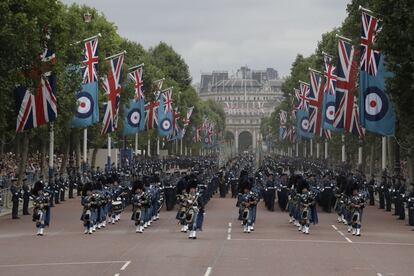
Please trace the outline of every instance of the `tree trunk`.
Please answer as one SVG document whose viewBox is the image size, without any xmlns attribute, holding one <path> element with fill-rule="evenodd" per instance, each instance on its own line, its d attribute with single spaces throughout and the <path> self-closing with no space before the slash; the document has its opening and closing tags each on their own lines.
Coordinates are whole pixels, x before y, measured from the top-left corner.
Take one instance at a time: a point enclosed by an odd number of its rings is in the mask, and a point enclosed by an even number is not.
<svg viewBox="0 0 414 276">
<path fill-rule="evenodd" d="M 24 134 L 18 134 L 16 135 L 15 144 L 15 155 L 17 159 L 20 159 L 21 155 L 21 136 Z"/>
<path fill-rule="evenodd" d="M 41 175 L 43 175 L 45 179 L 48 175 L 48 167 L 46 159 L 47 151 L 47 145 L 45 140 L 43 139 L 41 139 L 41 150 L 40 167 Z"/>
<path fill-rule="evenodd" d="M 26 132 L 22 134 L 17 136 L 22 136 L 21 139 L 18 140 L 21 141 L 21 145 L 19 145 L 21 152 L 20 160 L 18 170 L 18 185 L 20 186 L 25 175 L 27 164 L 28 155 L 29 145 L 29 137 Z"/>
<path fill-rule="evenodd" d="M 64 149 L 60 171 L 61 174 L 65 174 L 68 162 L 69 157 L 70 141 L 69 141 L 64 145 Z"/>
<path fill-rule="evenodd" d="M 0 149 L 0 156 L 3 156 L 4 154 L 5 137 L 5 133 L 3 131 L 2 135 Z"/>
<path fill-rule="evenodd" d="M 79 135 L 78 136 L 76 132 L 74 135 L 75 151 L 75 163 L 76 171 L 78 172 L 80 171 L 80 167 L 81 151 L 81 146 L 80 142 Z"/>
<path fill-rule="evenodd" d="M 95 147 L 93 150 L 91 160 L 91 168 L 95 168 L 96 158 L 98 152 L 98 148 Z"/>
<path fill-rule="evenodd" d="M 395 145 L 393 139 L 387 137 L 387 161 L 388 173 L 390 173 L 393 171 L 395 163 Z"/>
<path fill-rule="evenodd" d="M 411 156 L 408 156 L 407 159 L 407 165 L 406 163 L 407 169 L 408 179 L 407 184 L 413 183 L 414 175 L 414 173 L 413 160 Z"/>
<path fill-rule="evenodd" d="M 369 167 L 370 175 L 374 174 L 375 172 L 374 164 L 375 158 L 375 148 L 374 144 L 371 144 L 370 149 L 370 160 Z"/>
</svg>

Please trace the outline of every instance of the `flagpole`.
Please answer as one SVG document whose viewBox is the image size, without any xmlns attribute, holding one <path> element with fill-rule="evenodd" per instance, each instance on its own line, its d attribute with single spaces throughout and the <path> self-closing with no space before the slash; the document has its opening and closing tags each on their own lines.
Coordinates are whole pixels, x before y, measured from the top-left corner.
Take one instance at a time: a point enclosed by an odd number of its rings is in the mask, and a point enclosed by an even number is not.
<svg viewBox="0 0 414 276">
<path fill-rule="evenodd" d="M 300 143 L 296 142 L 296 150 L 295 151 L 296 157 L 299 157 L 299 144 Z"/>
<path fill-rule="evenodd" d="M 362 166 L 363 152 L 362 141 L 363 140 L 359 139 L 358 155 L 358 166 Z"/>
<path fill-rule="evenodd" d="M 180 141 L 180 155 L 183 155 L 183 142 L 181 138 Z"/>
<path fill-rule="evenodd" d="M 341 136 L 342 146 L 342 151 L 341 160 L 342 162 L 346 162 L 345 149 L 345 136 L 343 135 Z"/>
<path fill-rule="evenodd" d="M 148 137 L 147 146 L 147 156 L 150 157 L 151 157 L 151 151 L 150 140 Z"/>
<path fill-rule="evenodd" d="M 117 54 L 115 54 L 111 56 L 105 58 L 105 60 L 107 60 L 112 59 L 116 57 L 127 53 L 128 52 L 124 50 L 124 51 L 121 52 Z"/>
<path fill-rule="evenodd" d="M 324 157 L 325 155 L 325 160 L 329 159 L 328 158 L 328 143 L 325 139 L 325 149 L 324 147 L 325 152 Z"/>
<path fill-rule="evenodd" d="M 54 164 L 54 124 L 52 123 L 50 124 L 49 141 L 49 176 L 50 180 L 53 176 Z"/>
<path fill-rule="evenodd" d="M 384 135 L 382 138 L 382 170 L 386 169 L 387 155 L 386 153 L 387 149 L 387 139 Z"/>
<path fill-rule="evenodd" d="M 157 138 L 157 156 L 161 155 L 160 154 L 160 141 L 158 136 Z"/>
<path fill-rule="evenodd" d="M 115 150 L 115 167 L 117 170 L 118 166 L 118 147 L 116 147 Z"/>
<path fill-rule="evenodd" d="M 111 136 L 112 135 L 108 134 L 107 145 L 108 150 L 107 157 L 107 162 L 108 170 L 112 169 L 111 168 Z"/>
<path fill-rule="evenodd" d="M 84 167 L 85 165 L 84 169 L 86 169 L 87 164 L 88 160 L 87 155 L 87 139 L 88 135 L 87 132 L 87 128 L 85 128 L 83 132 L 83 157 Z"/>
<path fill-rule="evenodd" d="M 318 143 L 316 143 L 316 158 L 319 159 L 320 157 L 320 144 Z"/>
<path fill-rule="evenodd" d="M 307 142 L 308 141 L 304 140 L 303 149 L 303 157 L 306 158 L 307 158 Z"/>
<path fill-rule="evenodd" d="M 311 139 L 310 142 L 310 157 L 313 157 L 313 139 Z"/>
<path fill-rule="evenodd" d="M 138 141 L 139 136 L 138 138 L 138 131 L 135 135 L 135 156 L 138 156 L 138 143 L 139 139 Z"/>
</svg>

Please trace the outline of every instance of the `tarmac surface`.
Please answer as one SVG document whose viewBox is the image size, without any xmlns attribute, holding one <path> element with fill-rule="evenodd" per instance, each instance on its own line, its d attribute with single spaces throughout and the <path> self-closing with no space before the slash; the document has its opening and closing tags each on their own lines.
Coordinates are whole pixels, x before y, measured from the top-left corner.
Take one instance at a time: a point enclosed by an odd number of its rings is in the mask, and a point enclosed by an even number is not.
<svg viewBox="0 0 414 276">
<path fill-rule="evenodd" d="M 189 240 L 186 234 L 180 232 L 180 227 L 175 219 L 176 211 L 162 211 L 160 220 L 156 222 L 142 234 L 135 233 L 133 224 L 130 220 L 130 208 L 122 214 L 121 221 L 91 235 L 84 235 L 80 217 L 81 211 L 80 198 L 76 198 L 52 208 L 51 226 L 46 231 L 45 236 L 39 237 L 35 235 L 36 230 L 30 216 L 23 216 L 18 220 L 12 220 L 9 216 L 0 218 L 0 276 L 37 275 L 47 276 L 98 275 L 120 276 L 135 275 L 207 275 L 238 275 L 354 275 L 414 275 L 414 232 L 401 221 L 376 207 L 367 207 L 364 214 L 362 236 L 357 238 L 348 233 L 345 225 L 336 222 L 336 215 L 319 212 L 319 224 L 311 226 L 310 235 L 305 235 L 297 231 L 296 227 L 288 223 L 288 214 L 280 211 L 268 212 L 261 204 L 258 208 L 255 231 L 249 234 L 245 233 L 237 220 L 237 212 L 234 199 L 213 198 L 207 205 L 203 231 L 198 233 L 198 240 Z"/>
</svg>

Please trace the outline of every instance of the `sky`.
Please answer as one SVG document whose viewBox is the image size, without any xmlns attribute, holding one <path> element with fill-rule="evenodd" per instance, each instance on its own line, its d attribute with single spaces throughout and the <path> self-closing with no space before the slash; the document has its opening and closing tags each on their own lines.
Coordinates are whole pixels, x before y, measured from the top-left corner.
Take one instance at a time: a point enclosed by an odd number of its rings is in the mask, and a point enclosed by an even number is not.
<svg viewBox="0 0 414 276">
<path fill-rule="evenodd" d="M 154 46 L 163 41 L 172 46 L 185 60 L 195 83 L 199 82 L 201 73 L 216 70 L 226 70 L 231 73 L 236 71 L 239 67 L 245 65 L 258 70 L 272 67 L 279 71 L 280 76 L 289 75 L 291 65 L 298 52 L 306 56 L 313 53 L 322 34 L 340 25 L 346 16 L 346 7 L 350 0 L 61 0 L 67 4 L 73 3 L 84 4 L 94 7 L 105 15 L 108 20 L 115 23 L 121 36 L 140 43 L 146 48 Z"/>
</svg>

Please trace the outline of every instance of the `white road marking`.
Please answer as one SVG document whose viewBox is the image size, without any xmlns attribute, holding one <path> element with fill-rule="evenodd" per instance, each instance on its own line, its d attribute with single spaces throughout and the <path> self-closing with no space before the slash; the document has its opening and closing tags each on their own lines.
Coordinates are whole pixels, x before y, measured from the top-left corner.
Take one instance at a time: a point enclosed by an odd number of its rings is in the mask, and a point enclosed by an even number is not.
<svg viewBox="0 0 414 276">
<path fill-rule="evenodd" d="M 118 273 L 116 274 L 113 275 L 115 276 L 120 276 L 120 274 Z"/>
<path fill-rule="evenodd" d="M 331 225 L 334 229 L 334 230 L 340 234 L 347 242 L 352 243 L 353 243 L 353 241 L 347 237 L 345 235 L 342 231 L 338 230 L 338 229 L 335 225 Z"/>
<path fill-rule="evenodd" d="M 126 269 L 127 267 L 131 262 L 132 261 L 129 261 L 125 262 L 125 263 L 121 268 L 120 270 L 122 271 Z"/>
<path fill-rule="evenodd" d="M 227 236 L 227 240 L 231 240 L 232 223 L 230 222 L 228 223 L 228 227 L 227 234 L 228 232 Z"/>
<path fill-rule="evenodd" d="M 211 274 L 212 268 L 213 267 L 208 267 L 204 275 L 205 276 L 209 276 Z"/>
<path fill-rule="evenodd" d="M 233 241 L 263 241 L 284 242 L 298 242 L 303 243 L 301 242 L 316 243 L 322 243 L 343 244 L 347 244 L 350 242 L 346 241 L 342 241 L 324 240 L 312 240 L 292 239 L 265 239 L 267 238 L 259 239 L 261 238 L 257 239 L 254 238 L 250 239 L 245 239 L 238 238 L 234 239 L 230 239 Z M 414 246 L 414 243 L 400 243 L 380 242 L 362 242 L 355 241 L 351 242 L 354 244 L 367 245 L 375 245 L 394 246 Z"/>
<path fill-rule="evenodd" d="M 381 273 L 377 273 L 377 276 L 382 276 L 382 274 Z"/>
<path fill-rule="evenodd" d="M 19 264 L 14 264 L 0 265 L 0 267 L 20 267 L 39 266 L 50 266 L 69 265 L 84 265 L 103 264 L 110 264 L 121 263 L 125 263 L 128 261 L 98 261 L 94 262 L 73 262 L 49 263 L 39 263 Z"/>
<path fill-rule="evenodd" d="M 350 243 L 353 243 L 353 241 L 347 237 L 344 238 Z"/>
</svg>

